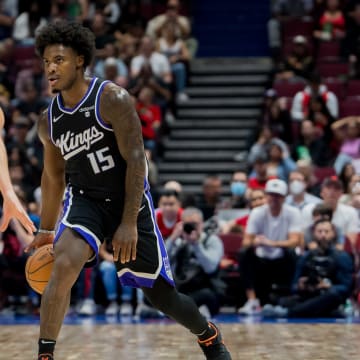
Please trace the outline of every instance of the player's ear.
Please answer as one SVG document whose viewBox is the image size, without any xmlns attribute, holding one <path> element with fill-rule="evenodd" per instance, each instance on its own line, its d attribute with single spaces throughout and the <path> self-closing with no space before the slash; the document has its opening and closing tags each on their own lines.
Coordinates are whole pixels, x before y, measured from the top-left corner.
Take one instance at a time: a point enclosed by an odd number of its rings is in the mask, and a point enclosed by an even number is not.
<svg viewBox="0 0 360 360">
<path fill-rule="evenodd" d="M 82 55 L 78 55 L 76 59 L 76 66 L 77 70 L 79 68 L 83 68 L 84 66 L 84 56 Z"/>
</svg>

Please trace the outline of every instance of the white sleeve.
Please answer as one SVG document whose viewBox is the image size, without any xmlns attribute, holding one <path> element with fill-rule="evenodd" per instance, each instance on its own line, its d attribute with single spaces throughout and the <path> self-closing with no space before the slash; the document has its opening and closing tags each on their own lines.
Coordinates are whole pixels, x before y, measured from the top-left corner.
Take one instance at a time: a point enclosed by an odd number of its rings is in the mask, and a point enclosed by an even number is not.
<svg viewBox="0 0 360 360">
<path fill-rule="evenodd" d="M 338 118 L 339 114 L 339 107 L 338 100 L 335 94 L 331 92 L 328 92 L 327 101 L 326 105 L 331 115 L 336 119 Z"/>
<path fill-rule="evenodd" d="M 27 13 L 23 12 L 16 18 L 13 26 L 13 30 L 12 37 L 16 40 L 20 40 L 24 39 L 29 36 L 28 25 L 29 20 L 28 15 Z"/>
<path fill-rule="evenodd" d="M 291 117 L 293 121 L 302 121 L 304 116 L 302 106 L 303 93 L 302 92 L 298 92 L 295 96 L 292 103 L 291 112 Z"/>
<path fill-rule="evenodd" d="M 302 227 L 303 231 L 309 227 L 313 222 L 312 212 L 314 208 L 315 204 L 308 204 L 303 208 L 301 213 Z"/>
<path fill-rule="evenodd" d="M 258 225 L 259 223 L 259 217 L 260 213 L 259 212 L 259 207 L 258 209 L 254 208 L 250 213 L 246 227 L 246 233 L 251 234 L 260 234 L 260 230 Z"/>
<path fill-rule="evenodd" d="M 349 207 L 347 212 L 346 213 L 347 220 L 346 225 L 344 231 L 345 235 L 351 233 L 358 233 L 359 229 L 359 220 L 358 215 L 355 209 L 351 207 Z"/>
<path fill-rule="evenodd" d="M 171 71 L 170 63 L 166 56 L 162 54 L 158 54 L 161 55 L 161 63 L 162 73 L 170 73 Z"/>
<path fill-rule="evenodd" d="M 143 62 L 141 57 L 139 56 L 137 56 L 132 59 L 130 67 L 131 69 L 131 76 L 135 77 L 138 76 L 139 73 L 141 69 L 142 65 Z"/>
<path fill-rule="evenodd" d="M 300 210 L 294 207 L 295 208 L 291 208 L 291 214 L 289 228 L 289 233 L 300 232 L 304 231 L 303 230 L 302 218 Z"/>
</svg>

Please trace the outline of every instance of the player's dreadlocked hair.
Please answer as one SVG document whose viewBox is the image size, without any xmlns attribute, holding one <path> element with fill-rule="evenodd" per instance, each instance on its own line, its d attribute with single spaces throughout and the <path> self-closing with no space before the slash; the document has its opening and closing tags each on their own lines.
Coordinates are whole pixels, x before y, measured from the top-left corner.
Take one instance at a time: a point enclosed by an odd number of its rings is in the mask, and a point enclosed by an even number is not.
<svg viewBox="0 0 360 360">
<path fill-rule="evenodd" d="M 41 28 L 36 37 L 35 47 L 38 54 L 42 57 L 45 49 L 48 45 L 60 44 L 73 49 L 78 55 L 84 56 L 84 69 L 91 63 L 95 48 L 95 36 L 89 29 L 76 22 L 57 21 Z"/>
</svg>

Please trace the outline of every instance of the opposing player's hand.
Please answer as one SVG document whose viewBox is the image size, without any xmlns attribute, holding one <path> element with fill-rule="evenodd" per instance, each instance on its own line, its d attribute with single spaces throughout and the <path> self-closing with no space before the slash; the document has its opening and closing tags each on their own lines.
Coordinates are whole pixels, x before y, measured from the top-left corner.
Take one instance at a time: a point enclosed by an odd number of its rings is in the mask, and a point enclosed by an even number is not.
<svg viewBox="0 0 360 360">
<path fill-rule="evenodd" d="M 28 216 L 25 210 L 18 199 L 15 194 L 6 195 L 4 196 L 3 211 L 3 215 L 1 219 L 0 226 L 0 232 L 4 232 L 8 226 L 11 219 L 14 218 L 18 220 L 26 230 L 27 232 L 31 234 L 36 231 L 36 229 L 33 223 Z"/>
<path fill-rule="evenodd" d="M 54 241 L 54 236 L 55 235 L 51 234 L 38 233 L 35 237 L 34 239 L 24 250 L 26 253 L 32 251 L 30 250 L 36 249 L 44 245 L 48 244 L 52 244 Z"/>
<path fill-rule="evenodd" d="M 116 231 L 112 239 L 113 253 L 114 260 L 115 262 L 119 261 L 123 264 L 132 260 L 136 260 L 136 253 L 137 241 L 138 237 L 137 228 L 136 224 L 131 226 L 125 224 L 121 224 Z"/>
</svg>

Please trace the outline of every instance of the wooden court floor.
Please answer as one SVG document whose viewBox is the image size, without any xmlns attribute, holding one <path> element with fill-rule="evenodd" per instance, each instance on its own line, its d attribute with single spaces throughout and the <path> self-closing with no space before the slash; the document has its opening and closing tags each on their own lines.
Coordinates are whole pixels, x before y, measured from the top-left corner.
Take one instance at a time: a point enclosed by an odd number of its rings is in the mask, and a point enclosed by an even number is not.
<svg viewBox="0 0 360 360">
<path fill-rule="evenodd" d="M 79 325 L 63 325 L 56 352 L 56 360 L 143 360 L 204 359 L 192 335 L 177 324 L 117 324 L 95 325 L 90 323 Z M 265 323 L 253 324 L 225 323 L 220 325 L 226 342 L 232 353 L 233 359 L 244 360 L 270 359 L 275 360 L 340 360 L 360 359 L 360 324 L 281 324 Z M 14 359 L 19 360 L 35 360 L 36 346 L 38 331 L 38 325 L 1 325 L 0 330 L 0 360 Z"/>
</svg>

